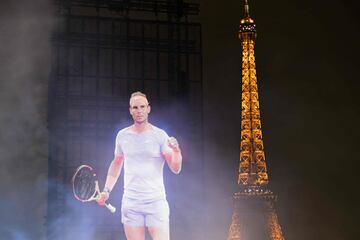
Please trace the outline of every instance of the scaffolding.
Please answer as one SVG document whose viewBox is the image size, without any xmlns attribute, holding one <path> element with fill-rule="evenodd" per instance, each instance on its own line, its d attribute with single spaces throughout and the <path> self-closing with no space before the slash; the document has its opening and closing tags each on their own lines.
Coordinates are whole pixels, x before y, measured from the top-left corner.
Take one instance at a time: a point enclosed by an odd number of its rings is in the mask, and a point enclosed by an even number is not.
<svg viewBox="0 0 360 240">
<path fill-rule="evenodd" d="M 177 137 L 191 162 L 181 177 L 173 178 L 165 171 L 166 186 L 170 189 L 188 185 L 185 181 L 202 181 L 202 115 L 202 71 L 201 24 L 188 20 L 199 13 L 199 5 L 178 0 L 174 1 L 125 0 L 121 1 L 99 0 L 55 0 L 55 6 L 57 21 L 57 27 L 52 37 L 52 66 L 49 84 L 49 175 L 48 214 L 47 219 L 48 239 L 97 239 L 112 240 L 124 236 L 118 214 L 109 217 L 103 209 L 91 204 L 86 205 L 78 203 L 72 198 L 70 179 L 76 167 L 82 164 L 90 164 L 96 169 L 100 178 L 100 184 L 104 182 L 107 169 L 113 156 L 114 142 L 117 131 L 131 123 L 128 112 L 128 100 L 131 93 L 138 90 L 146 93 L 152 105 L 151 122 L 165 129 L 169 134 Z M 174 239 L 191 239 L 191 229 L 184 231 L 172 229 Z M 186 226 L 193 227 L 198 219 L 188 219 L 184 216 L 171 221 L 175 224 L 189 222 Z M 120 208 L 122 189 L 118 186 L 112 201 Z M 201 187 L 187 187 L 187 194 L 201 197 Z M 180 197 L 170 192 L 167 196 L 175 201 Z M 82 221 L 79 227 L 74 226 L 74 218 Z M 175 215 L 182 210 L 174 208 L 171 215 Z M 86 226 L 95 226 L 90 231 L 82 229 Z M 197 177 L 188 177 L 197 172 Z M 118 185 L 123 184 L 120 178 Z"/>
</svg>

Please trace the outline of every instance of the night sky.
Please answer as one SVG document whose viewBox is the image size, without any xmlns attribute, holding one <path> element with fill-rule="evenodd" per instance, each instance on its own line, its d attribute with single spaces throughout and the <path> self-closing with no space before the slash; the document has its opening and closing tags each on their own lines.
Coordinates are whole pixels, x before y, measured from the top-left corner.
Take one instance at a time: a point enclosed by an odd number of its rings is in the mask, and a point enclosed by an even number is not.
<svg viewBox="0 0 360 240">
<path fill-rule="evenodd" d="M 286 239 L 329 240 L 360 239 L 358 218 L 360 214 L 358 187 L 358 173 L 360 148 L 358 142 L 360 113 L 358 92 L 360 87 L 358 70 L 360 66 L 360 33 L 357 1 L 313 1 L 307 0 L 279 1 L 250 0 L 250 13 L 257 24 L 258 35 L 255 48 L 261 113 L 265 151 L 270 180 L 270 188 L 278 195 L 277 212 Z M 46 186 L 47 166 L 46 97 L 49 68 L 49 44 L 52 23 L 51 8 L 46 0 L 26 1 L 1 1 L 0 20 L 0 116 L 1 132 L 0 136 L 1 188 L 4 195 L 0 208 L 0 234 L 9 233 L 9 229 L 22 229 L 23 233 L 15 240 L 34 239 L 43 239 L 46 208 Z M 237 38 L 239 20 L 243 15 L 242 1 L 229 0 L 225 1 L 200 1 L 203 47 L 204 116 L 205 158 L 205 187 L 204 204 L 206 208 L 204 232 L 204 240 L 226 240 L 232 210 L 232 193 L 236 190 L 237 172 L 239 161 L 241 61 L 240 42 Z M 30 198 L 29 187 L 33 191 Z"/>
<path fill-rule="evenodd" d="M 360 239 L 358 217 L 360 213 L 358 190 L 359 145 L 358 143 L 360 111 L 358 93 L 360 87 L 358 70 L 360 65 L 359 54 L 360 54 L 359 17 L 355 1 L 288 1 L 250 1 L 250 13 L 257 24 L 258 36 L 255 50 L 265 152 L 268 165 L 271 189 L 278 195 L 278 213 L 285 237 L 291 239 Z M 219 195 L 223 195 L 223 205 L 228 200 L 224 197 L 230 190 L 231 181 L 236 182 L 238 159 L 240 88 L 240 42 L 236 37 L 238 24 L 243 12 L 241 1 L 224 1 L 222 5 L 214 1 L 204 1 L 201 5 L 203 30 L 206 128 L 210 130 L 207 138 L 214 145 L 208 145 L 209 152 L 207 158 L 212 158 L 209 177 L 216 176 L 211 182 Z M 222 219 L 209 220 L 214 228 L 219 223 L 226 222 L 229 216 L 228 210 L 216 208 L 218 199 L 211 203 L 213 212 L 227 212 L 220 215 Z M 217 236 L 210 239 L 224 239 L 224 229 Z"/>
</svg>

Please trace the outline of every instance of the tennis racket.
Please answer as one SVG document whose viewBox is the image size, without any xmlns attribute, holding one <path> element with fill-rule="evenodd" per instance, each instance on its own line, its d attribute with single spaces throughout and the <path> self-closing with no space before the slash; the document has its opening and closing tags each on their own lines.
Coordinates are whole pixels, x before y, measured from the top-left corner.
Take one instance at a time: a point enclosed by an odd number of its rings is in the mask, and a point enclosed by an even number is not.
<svg viewBox="0 0 360 240">
<path fill-rule="evenodd" d="M 86 202 L 95 201 L 99 199 L 100 199 L 100 193 L 99 186 L 96 174 L 92 167 L 91 167 L 87 165 L 80 165 L 82 166 L 78 167 L 72 178 L 73 193 L 75 198 L 80 201 L 82 202 Z M 106 203 L 105 204 L 106 208 L 112 212 L 113 214 L 116 210 L 117 209 L 110 204 Z"/>
</svg>

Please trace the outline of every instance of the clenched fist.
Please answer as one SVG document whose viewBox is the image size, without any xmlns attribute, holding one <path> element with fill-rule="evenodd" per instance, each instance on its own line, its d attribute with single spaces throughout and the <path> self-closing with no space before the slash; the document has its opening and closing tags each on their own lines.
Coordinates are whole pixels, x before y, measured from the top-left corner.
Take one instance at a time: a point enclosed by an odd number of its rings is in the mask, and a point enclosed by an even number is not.
<svg viewBox="0 0 360 240">
<path fill-rule="evenodd" d="M 177 139 L 173 137 L 170 137 L 168 140 L 168 146 L 175 152 L 180 152 L 180 149 Z"/>
</svg>

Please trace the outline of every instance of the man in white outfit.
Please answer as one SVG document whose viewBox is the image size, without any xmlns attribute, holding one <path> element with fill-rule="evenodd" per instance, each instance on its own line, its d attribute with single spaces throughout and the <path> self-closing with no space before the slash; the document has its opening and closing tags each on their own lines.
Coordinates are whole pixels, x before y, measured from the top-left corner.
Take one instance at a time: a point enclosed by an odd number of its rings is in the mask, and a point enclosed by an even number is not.
<svg viewBox="0 0 360 240">
<path fill-rule="evenodd" d="M 178 143 L 176 139 L 168 136 L 164 130 L 156 127 L 148 122 L 148 115 L 151 110 L 150 106 L 145 94 L 138 92 L 131 94 L 129 111 L 134 120 L 134 124 L 119 131 L 117 135 L 114 154 L 115 156 L 109 168 L 104 189 L 98 202 L 101 206 L 105 203 L 109 196 L 120 174 L 123 164 L 124 166 L 124 192 L 122 202 L 122 222 L 124 226 L 125 233 L 128 240 L 144 240 L 146 226 L 153 240 L 169 240 L 169 207 L 166 199 L 166 195 L 163 180 L 163 169 L 165 161 L 173 173 L 177 174 L 181 171 L 182 161 L 181 151 Z"/>
</svg>

